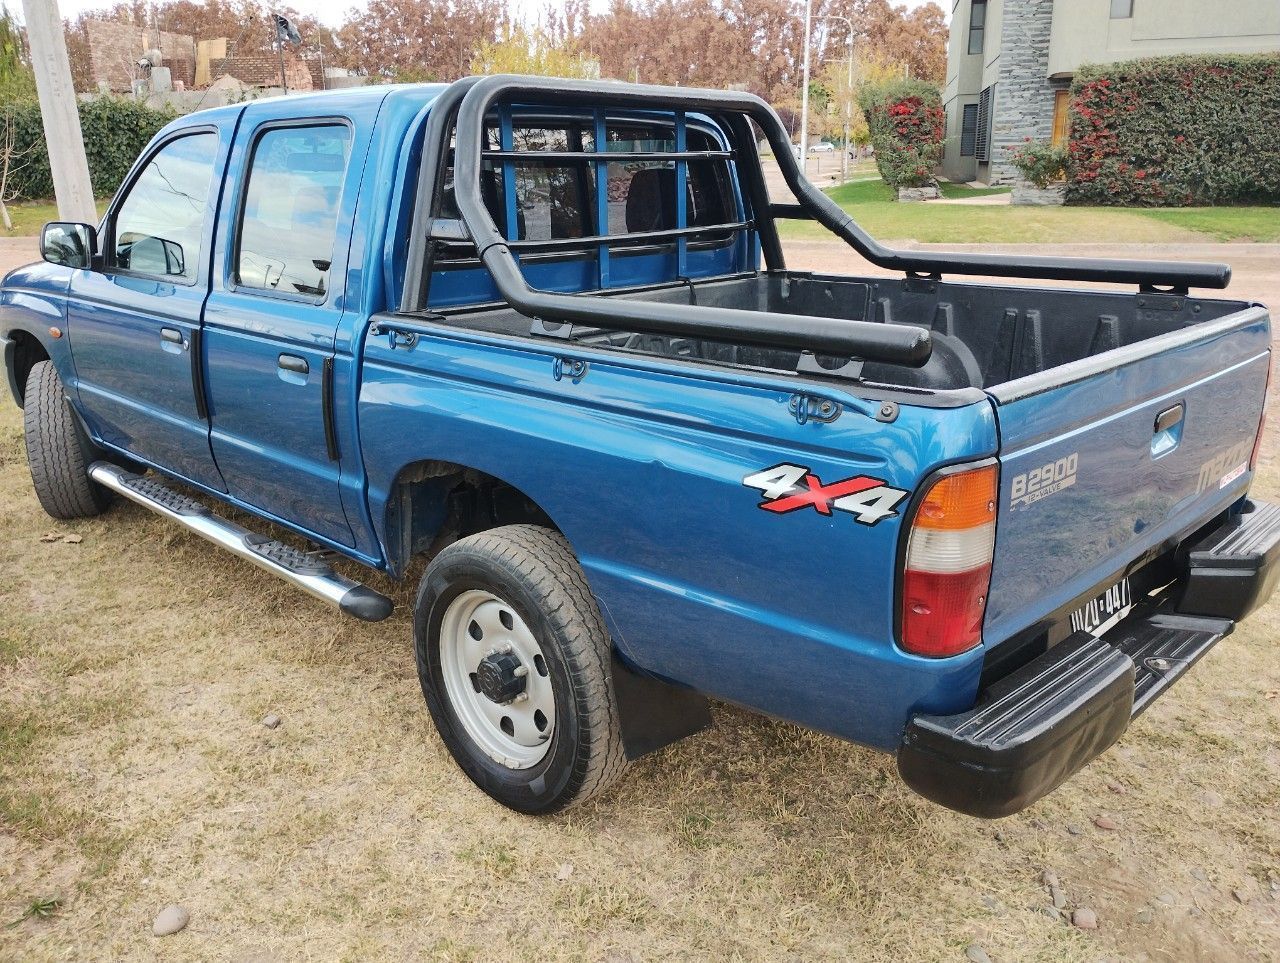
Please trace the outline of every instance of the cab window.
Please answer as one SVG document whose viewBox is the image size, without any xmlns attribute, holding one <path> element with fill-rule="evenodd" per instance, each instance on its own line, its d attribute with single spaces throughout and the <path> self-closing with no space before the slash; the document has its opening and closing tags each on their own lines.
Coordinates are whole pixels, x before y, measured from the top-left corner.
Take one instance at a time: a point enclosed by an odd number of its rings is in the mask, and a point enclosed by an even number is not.
<svg viewBox="0 0 1280 963">
<path fill-rule="evenodd" d="M 177 138 L 168 143 L 153 155 L 130 188 L 116 215 L 111 256 L 114 267 L 130 272 L 193 284 L 197 276 L 201 258 L 205 217 L 213 181 L 219 138 L 212 132 L 203 132 Z"/>
<path fill-rule="evenodd" d="M 234 280 L 238 287 L 320 298 L 326 294 L 335 241 L 339 207 L 350 150 L 351 129 L 341 124 L 301 127 L 294 126 L 270 129 L 259 136 L 253 151 L 243 205 L 235 259 Z"/>
</svg>

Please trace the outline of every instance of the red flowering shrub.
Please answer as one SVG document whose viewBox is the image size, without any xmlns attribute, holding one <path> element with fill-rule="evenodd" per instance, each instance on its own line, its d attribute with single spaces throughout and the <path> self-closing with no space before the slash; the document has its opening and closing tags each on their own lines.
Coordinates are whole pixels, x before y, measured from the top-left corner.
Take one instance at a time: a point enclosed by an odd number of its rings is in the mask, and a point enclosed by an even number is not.
<svg viewBox="0 0 1280 963">
<path fill-rule="evenodd" d="M 945 118 L 937 89 L 921 81 L 900 80 L 877 86 L 864 86 L 859 93 L 859 102 L 867 122 L 878 168 L 886 183 L 893 188 L 925 186 L 934 183 L 933 172 L 941 157 Z"/>
<path fill-rule="evenodd" d="M 1071 94 L 1068 200 L 1074 203 L 1171 206 L 1280 201 L 1280 55 L 1173 56 L 1083 67 L 1075 76 Z"/>
</svg>

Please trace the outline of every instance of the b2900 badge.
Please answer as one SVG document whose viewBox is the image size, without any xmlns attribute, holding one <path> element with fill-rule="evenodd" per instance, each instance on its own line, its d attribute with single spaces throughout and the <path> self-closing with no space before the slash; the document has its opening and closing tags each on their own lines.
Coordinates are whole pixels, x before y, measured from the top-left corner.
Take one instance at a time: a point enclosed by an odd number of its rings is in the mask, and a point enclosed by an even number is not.
<svg viewBox="0 0 1280 963">
<path fill-rule="evenodd" d="M 821 480 L 806 467 L 784 463 L 746 476 L 742 485 L 762 492 L 764 500 L 757 506 L 766 511 L 783 514 L 810 507 L 820 514 L 830 516 L 835 510 L 852 514 L 857 522 L 871 526 L 886 518 L 897 517 L 896 506 L 910 493 L 888 486 L 884 480 L 868 476 L 855 476 L 824 485 Z"/>
</svg>

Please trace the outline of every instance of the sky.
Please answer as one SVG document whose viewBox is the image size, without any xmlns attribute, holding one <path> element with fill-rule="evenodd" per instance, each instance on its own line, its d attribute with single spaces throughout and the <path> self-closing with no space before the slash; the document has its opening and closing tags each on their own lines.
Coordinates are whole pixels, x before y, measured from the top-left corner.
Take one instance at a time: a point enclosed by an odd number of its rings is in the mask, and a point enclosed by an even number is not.
<svg viewBox="0 0 1280 963">
<path fill-rule="evenodd" d="M 289 5 L 301 12 L 316 15 L 319 20 L 327 25 L 336 27 L 341 23 L 347 10 L 352 6 L 364 6 L 359 0 L 287 0 Z M 73 19 L 83 11 L 112 6 L 111 0 L 58 0 L 59 12 L 64 19 Z M 548 4 L 548 0 L 508 0 L 509 6 L 521 14 L 522 19 L 533 21 Z M 896 4 L 913 8 L 930 3 L 935 0 L 891 0 Z M 607 0 L 592 0 L 593 9 L 607 8 Z M 20 8 L 21 4 L 11 4 Z"/>
</svg>

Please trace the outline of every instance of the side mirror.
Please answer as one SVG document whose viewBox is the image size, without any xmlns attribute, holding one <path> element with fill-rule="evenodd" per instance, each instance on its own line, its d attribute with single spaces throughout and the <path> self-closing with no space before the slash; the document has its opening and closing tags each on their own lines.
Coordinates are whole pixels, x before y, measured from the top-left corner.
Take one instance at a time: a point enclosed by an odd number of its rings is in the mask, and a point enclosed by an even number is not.
<svg viewBox="0 0 1280 963">
<path fill-rule="evenodd" d="M 91 269 L 97 250 L 97 232 L 94 226 L 81 223 L 59 222 L 50 222 L 43 227 L 41 238 L 41 255 L 48 262 L 77 269 Z"/>
</svg>

